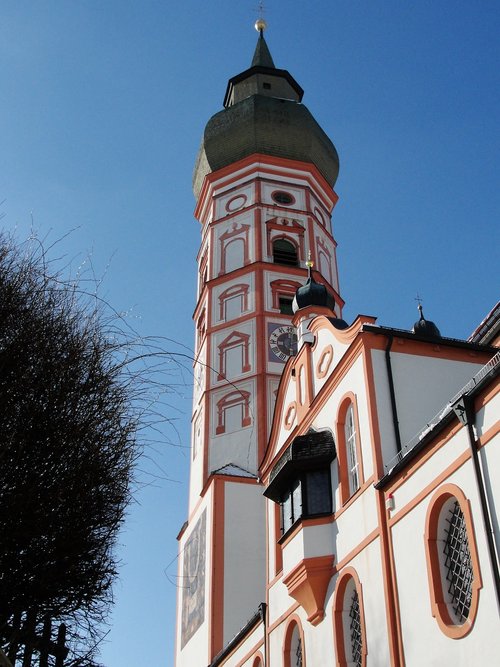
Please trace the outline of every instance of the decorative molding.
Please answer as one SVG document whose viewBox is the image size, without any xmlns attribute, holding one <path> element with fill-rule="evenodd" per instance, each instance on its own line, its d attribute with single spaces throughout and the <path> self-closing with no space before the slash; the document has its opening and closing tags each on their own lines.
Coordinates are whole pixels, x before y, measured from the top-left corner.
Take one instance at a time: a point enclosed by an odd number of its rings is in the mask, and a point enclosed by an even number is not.
<svg viewBox="0 0 500 667">
<path fill-rule="evenodd" d="M 330 369 L 333 358 L 333 347 L 329 344 L 324 348 L 316 365 L 316 378 L 320 379 L 324 378 L 328 373 Z"/>
<path fill-rule="evenodd" d="M 289 595 L 299 603 L 308 615 L 307 619 L 312 625 L 316 626 L 322 621 L 325 615 L 324 605 L 326 594 L 334 569 L 334 555 L 304 558 L 290 573 L 283 578 L 283 582 L 287 587 Z"/>
</svg>

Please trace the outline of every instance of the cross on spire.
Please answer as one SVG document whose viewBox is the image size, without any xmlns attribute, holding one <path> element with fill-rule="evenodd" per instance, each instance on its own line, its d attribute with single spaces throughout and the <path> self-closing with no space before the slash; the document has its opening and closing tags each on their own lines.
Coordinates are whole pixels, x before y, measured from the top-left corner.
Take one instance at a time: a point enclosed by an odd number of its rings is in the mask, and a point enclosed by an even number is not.
<svg viewBox="0 0 500 667">
<path fill-rule="evenodd" d="M 255 23 L 255 29 L 259 32 L 261 37 L 263 37 L 263 31 L 267 28 L 267 24 L 264 18 L 265 9 L 263 0 L 260 0 L 256 9 L 258 17 Z"/>
</svg>

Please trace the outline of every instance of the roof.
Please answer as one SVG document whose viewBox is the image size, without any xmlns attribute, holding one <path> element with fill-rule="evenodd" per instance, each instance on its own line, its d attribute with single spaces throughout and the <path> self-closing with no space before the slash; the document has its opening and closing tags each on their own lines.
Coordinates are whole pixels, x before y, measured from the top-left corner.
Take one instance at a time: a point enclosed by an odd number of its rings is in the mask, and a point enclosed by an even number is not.
<svg viewBox="0 0 500 667">
<path fill-rule="evenodd" d="M 454 396 L 450 398 L 447 404 L 441 408 L 440 412 L 408 443 L 404 446 L 401 452 L 388 464 L 389 470 L 374 486 L 378 489 L 382 489 L 402 470 L 406 468 L 413 459 L 451 422 L 457 417 L 453 407 L 459 398 L 466 395 L 471 398 L 475 396 L 500 375 L 500 351 L 476 373 L 474 377 Z"/>
<path fill-rule="evenodd" d="M 253 154 L 259 154 L 288 159 L 314 164 L 329 184 L 333 187 L 337 179 L 339 168 L 338 154 L 333 144 L 306 107 L 301 104 L 303 90 L 288 71 L 276 68 L 264 38 L 259 36 L 251 67 L 231 78 L 228 83 L 224 101 L 224 109 L 212 116 L 206 125 L 193 176 L 193 188 L 196 198 L 200 194 L 204 179 L 207 175 Z"/>
<path fill-rule="evenodd" d="M 474 331 L 468 339 L 470 342 L 486 344 L 493 344 L 498 337 L 500 337 L 500 302 L 497 303 L 483 320 Z"/>
</svg>

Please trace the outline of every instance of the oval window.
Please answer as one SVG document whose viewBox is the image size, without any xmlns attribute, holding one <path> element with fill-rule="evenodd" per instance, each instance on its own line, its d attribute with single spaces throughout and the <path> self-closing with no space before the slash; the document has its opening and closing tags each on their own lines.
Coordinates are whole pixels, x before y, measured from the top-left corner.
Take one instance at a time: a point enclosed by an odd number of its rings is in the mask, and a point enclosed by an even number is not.
<svg viewBox="0 0 500 667">
<path fill-rule="evenodd" d="M 295 198 L 289 193 L 282 191 L 276 191 L 271 194 L 273 200 L 277 203 L 283 205 L 290 205 L 295 202 Z"/>
</svg>

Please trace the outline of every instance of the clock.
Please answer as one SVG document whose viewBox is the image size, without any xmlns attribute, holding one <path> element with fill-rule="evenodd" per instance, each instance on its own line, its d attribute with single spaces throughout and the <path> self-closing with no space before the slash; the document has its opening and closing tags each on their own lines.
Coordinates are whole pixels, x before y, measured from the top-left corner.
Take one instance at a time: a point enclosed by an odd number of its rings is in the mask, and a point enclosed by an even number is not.
<svg viewBox="0 0 500 667">
<path fill-rule="evenodd" d="M 269 346 L 272 353 L 269 357 L 275 357 L 279 360 L 283 362 L 287 361 L 289 357 L 295 355 L 297 351 L 297 335 L 295 327 L 291 325 L 280 325 L 282 326 L 269 325 Z M 271 362 L 276 360 L 274 358 L 270 358 Z"/>
</svg>

